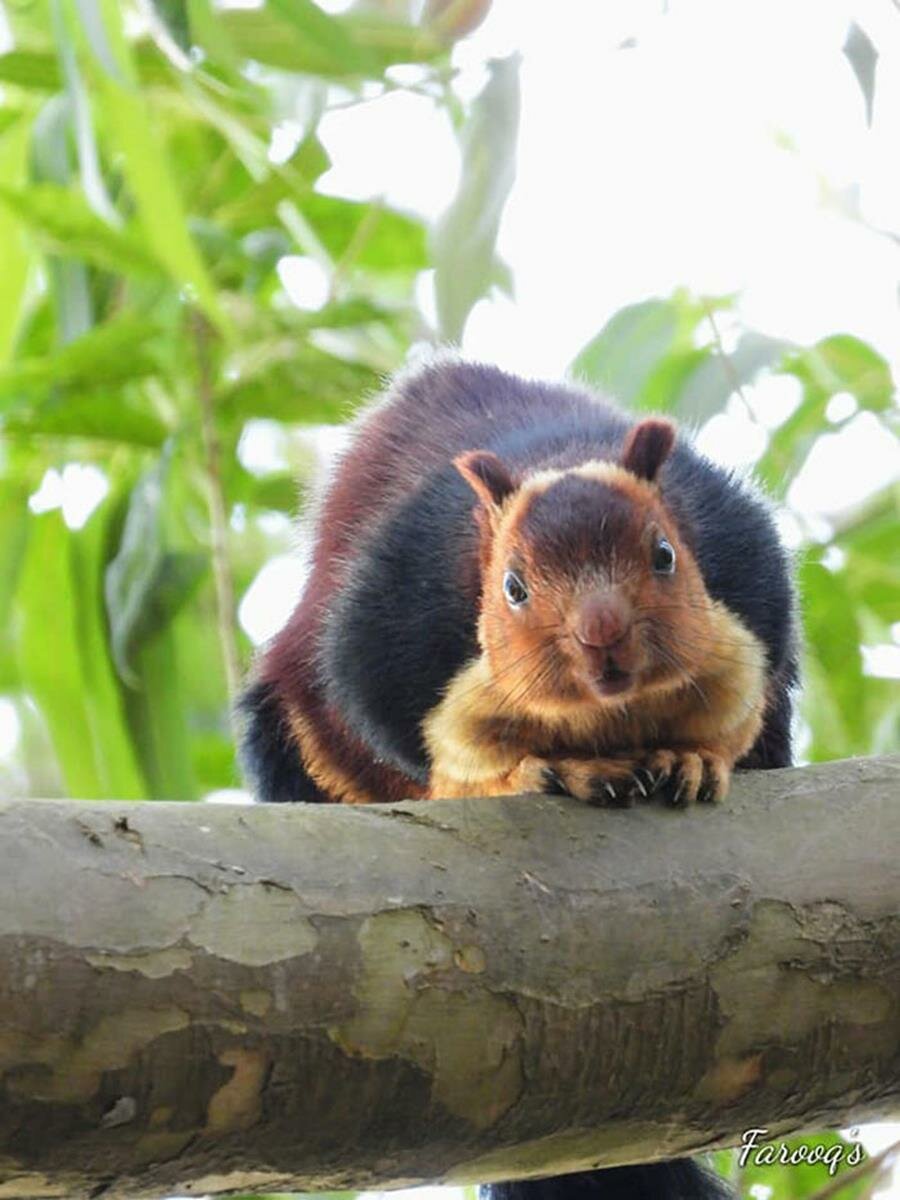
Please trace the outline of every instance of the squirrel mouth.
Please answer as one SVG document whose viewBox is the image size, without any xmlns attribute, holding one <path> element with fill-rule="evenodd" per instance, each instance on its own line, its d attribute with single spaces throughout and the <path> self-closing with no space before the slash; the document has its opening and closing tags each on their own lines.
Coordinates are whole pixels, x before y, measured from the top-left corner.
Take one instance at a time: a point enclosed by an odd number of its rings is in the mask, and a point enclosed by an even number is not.
<svg viewBox="0 0 900 1200">
<path fill-rule="evenodd" d="M 618 647 L 603 647 L 587 645 L 579 641 L 579 646 L 583 676 L 589 684 L 592 691 L 602 698 L 620 695 L 634 685 L 635 671 L 621 664 L 621 657 L 626 657 L 626 661 L 632 656 L 626 652 L 617 653 Z"/>
<path fill-rule="evenodd" d="M 593 682 L 596 689 L 602 696 L 611 696 L 620 694 L 628 689 L 632 682 L 632 673 L 619 666 L 609 657 L 605 663 L 601 672 L 595 676 Z"/>
</svg>

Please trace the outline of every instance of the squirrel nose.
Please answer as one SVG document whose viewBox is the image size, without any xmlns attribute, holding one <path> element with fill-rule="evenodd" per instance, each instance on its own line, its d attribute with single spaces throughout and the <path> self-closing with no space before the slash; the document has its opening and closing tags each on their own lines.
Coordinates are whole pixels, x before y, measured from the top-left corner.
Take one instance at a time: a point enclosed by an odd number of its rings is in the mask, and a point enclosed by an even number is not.
<svg viewBox="0 0 900 1200">
<path fill-rule="evenodd" d="M 581 602 L 574 629 L 575 636 L 582 645 L 597 648 L 610 648 L 622 640 L 629 630 L 630 624 L 630 616 L 626 603 L 617 595 L 610 593 L 592 593 Z"/>
</svg>

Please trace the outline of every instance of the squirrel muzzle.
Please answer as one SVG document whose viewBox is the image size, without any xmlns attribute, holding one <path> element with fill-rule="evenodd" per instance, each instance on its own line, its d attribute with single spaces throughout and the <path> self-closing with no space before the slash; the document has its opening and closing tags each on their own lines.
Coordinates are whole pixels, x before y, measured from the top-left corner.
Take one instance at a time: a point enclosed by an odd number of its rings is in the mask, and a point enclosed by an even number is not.
<svg viewBox="0 0 900 1200">
<path fill-rule="evenodd" d="M 581 599 L 576 610 L 572 631 L 583 669 L 593 690 L 605 697 L 621 694 L 632 685 L 637 665 L 637 648 L 635 644 L 632 612 L 627 600 L 613 588 L 590 592 Z"/>
</svg>

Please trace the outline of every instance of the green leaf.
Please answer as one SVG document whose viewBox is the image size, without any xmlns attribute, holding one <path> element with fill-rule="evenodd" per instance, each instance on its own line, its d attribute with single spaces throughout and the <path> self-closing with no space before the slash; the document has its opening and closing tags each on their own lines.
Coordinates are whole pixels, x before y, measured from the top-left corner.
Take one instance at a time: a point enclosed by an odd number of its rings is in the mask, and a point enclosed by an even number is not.
<svg viewBox="0 0 900 1200">
<path fill-rule="evenodd" d="M 849 334 L 839 334 L 823 339 L 807 350 L 801 351 L 784 363 L 783 371 L 795 375 L 805 386 L 807 391 L 826 401 L 839 392 L 846 391 L 854 396 L 862 408 L 877 412 L 883 411 L 891 406 L 896 391 L 887 361 L 868 344 Z"/>
<path fill-rule="evenodd" d="M 180 701 L 184 709 L 189 736 L 188 751 L 192 771 L 201 788 L 233 787 L 240 781 L 235 759 L 235 745 L 229 719 L 230 705 L 223 663 L 214 585 L 208 577 L 190 605 L 181 610 L 173 623 L 171 633 L 179 671 Z"/>
<path fill-rule="evenodd" d="M 238 781 L 235 760 L 234 740 L 228 735 L 211 731 L 193 732 L 190 742 L 190 748 L 193 771 L 199 785 L 203 791 L 235 787 Z"/>
<path fill-rule="evenodd" d="M 105 623 L 99 595 L 106 551 L 106 525 L 111 508 L 109 501 L 97 509 L 81 531 L 68 530 L 58 510 L 32 518 L 30 539 L 17 596 L 19 620 L 19 667 L 23 685 L 33 697 L 46 721 L 69 793 L 78 798 L 141 798 L 146 794 L 124 717 L 122 697 L 111 668 L 105 640 Z"/>
<path fill-rule="evenodd" d="M 323 12 L 310 0 L 272 0 L 263 7 L 252 9 L 227 9 L 219 13 L 220 21 L 238 53 L 257 62 L 286 71 L 333 77 L 364 76 L 380 73 L 378 61 L 364 46 L 357 45 L 348 31 L 339 21 Z"/>
<path fill-rule="evenodd" d="M 191 48 L 190 25 L 188 14 L 188 8 L 185 0 L 150 0 L 151 6 L 160 24 L 175 44 L 183 53 L 187 54 Z"/>
<path fill-rule="evenodd" d="M 836 758 L 865 752 L 868 744 L 866 687 L 860 648 L 861 634 L 855 604 L 842 572 L 831 572 L 809 553 L 799 568 L 798 581 L 802 604 L 808 673 L 816 675 L 811 680 L 806 695 L 817 708 L 818 719 L 812 722 L 816 737 L 811 757 L 818 760 Z"/>
<path fill-rule="evenodd" d="M 670 408 L 679 418 L 699 425 L 723 409 L 729 397 L 741 388 L 752 383 L 760 372 L 777 368 L 787 354 L 796 349 L 791 343 L 749 330 L 741 336 L 736 347 L 724 360 L 720 353 L 706 350 L 697 352 L 700 356 L 696 368 L 686 375 L 681 385 L 672 391 L 673 401 Z M 656 407 L 666 407 L 661 398 Z"/>
<path fill-rule="evenodd" d="M 34 122 L 32 134 L 32 166 L 36 186 L 45 183 L 66 187 L 74 177 L 72 149 L 72 112 L 68 95 L 54 95 L 43 105 Z M 88 331 L 94 323 L 94 312 L 87 271 L 83 263 L 72 258 L 61 258 L 50 255 L 47 265 L 50 293 L 54 303 L 58 341 L 66 343 L 76 339 Z"/>
<path fill-rule="evenodd" d="M 93 212 L 80 194 L 62 186 L 46 183 L 33 185 L 22 191 L 0 186 L 0 205 L 36 234 L 42 248 L 46 252 L 83 261 L 104 269 L 123 274 L 161 274 L 161 265 L 134 234 L 122 232 L 112 227 Z"/>
<path fill-rule="evenodd" d="M 82 392 L 112 387 L 143 378 L 159 371 L 159 350 L 155 340 L 159 332 L 144 316 L 126 315 L 106 322 L 55 352 L 41 357 L 23 359 L 0 373 L 0 411 L 11 400 L 17 400 L 29 407 L 39 401 L 76 389 Z"/>
<path fill-rule="evenodd" d="M 19 624 L 19 669 L 23 684 L 44 716 L 69 794 L 80 798 L 98 798 L 102 790 L 93 750 L 92 735 L 88 718 L 75 611 L 77 603 L 71 576 L 69 533 L 58 510 L 32 518 L 30 545 L 18 591 Z"/>
<path fill-rule="evenodd" d="M 331 256 L 338 261 L 350 255 L 346 263 L 377 271 L 415 271 L 425 268 L 428 264 L 425 228 L 420 221 L 377 204 L 370 204 L 341 199 L 309 192 L 298 206 Z"/>
<path fill-rule="evenodd" d="M 489 291 L 494 274 L 495 245 L 503 210 L 515 176 L 515 151 L 519 117 L 519 57 L 514 55 L 490 62 L 488 83 L 474 102 L 461 135 L 462 167 L 460 186 L 450 206 L 435 228 L 432 244 L 439 331 L 444 340 L 460 343 L 468 316 L 476 302 Z"/>
<path fill-rule="evenodd" d="M 306 67 L 312 73 L 321 75 L 340 74 L 365 74 L 377 69 L 374 58 L 368 53 L 365 47 L 357 44 L 340 21 L 328 15 L 311 0 L 268 0 L 267 8 L 278 15 L 295 30 L 307 53 L 315 58 L 318 64 L 314 68 Z"/>
<path fill-rule="evenodd" d="M 86 43 L 105 73 L 121 81 L 134 80 L 133 66 L 130 60 L 130 53 L 121 22 L 114 8 L 114 0 L 72 0 L 71 8 L 77 11 Z"/>
<path fill-rule="evenodd" d="M 4 503 L 0 507 L 0 692 L 9 691 L 18 686 L 18 675 L 15 665 L 15 633 L 11 616 L 17 584 L 24 559 L 30 524 L 27 506 L 30 489 L 27 481 L 10 474 L 0 480 Z"/>
<path fill-rule="evenodd" d="M 353 298 L 348 300 L 332 302 L 313 312 L 296 312 L 291 319 L 298 329 L 329 329 L 352 328 L 375 323 L 391 324 L 396 319 L 396 313 L 363 298 Z"/>
<path fill-rule="evenodd" d="M 50 397 L 38 405 L 14 407 L 0 418 L 0 427 L 9 435 L 88 439 L 94 441 L 153 448 L 161 446 L 168 435 L 168 431 L 161 421 L 130 397 L 116 392 L 101 392 L 67 397 Z"/>
<path fill-rule="evenodd" d="M 22 122 L 24 114 L 20 109 L 8 105 L 0 109 L 0 138 L 4 137 L 12 126 Z M 13 181 L 18 183 L 18 177 Z"/>
<path fill-rule="evenodd" d="M 270 0 L 270 4 L 254 9 L 226 9 L 217 13 L 219 29 L 226 33 L 231 47 L 241 56 L 283 71 L 344 80 L 356 78 L 378 78 L 392 64 L 434 61 L 446 54 L 446 44 L 431 30 L 397 21 L 376 11 L 353 12 L 337 17 L 328 15 L 309 0 Z M 197 28 L 203 45 L 221 61 L 223 57 L 210 42 L 205 29 Z"/>
<path fill-rule="evenodd" d="M 673 344 L 683 339 L 686 331 L 680 292 L 670 300 L 652 299 L 628 306 L 616 312 L 599 333 L 578 354 L 570 367 L 571 373 L 629 406 L 635 405 L 655 365 L 671 352 Z"/>
<path fill-rule="evenodd" d="M 227 325 L 205 266 L 189 234 L 184 211 L 170 164 L 160 143 L 144 97 L 139 89 L 130 47 L 123 33 L 124 14 L 115 3 L 105 0 L 100 8 L 94 0 L 77 0 L 84 31 L 101 68 L 94 67 L 95 86 L 111 141 L 120 154 L 125 177 L 137 205 L 140 224 L 155 256 L 220 331 L 227 332 Z"/>
<path fill-rule="evenodd" d="M 280 511 L 292 515 L 297 511 L 300 504 L 300 485 L 292 472 L 280 471 L 258 477 L 236 465 L 226 480 L 227 498 L 232 503 L 242 503 L 259 509 Z"/>
<path fill-rule="evenodd" d="M 154 638 L 172 619 L 196 588 L 208 565 L 205 555 L 174 551 L 166 548 L 163 530 L 163 513 L 170 458 L 165 454 L 156 465 L 143 475 L 132 491 L 117 553 L 109 565 L 106 576 L 106 598 L 113 658 L 122 679 L 131 686 L 137 685 L 133 662 L 136 649 Z"/>
<path fill-rule="evenodd" d="M 80 69 L 74 43 L 61 3 L 57 0 L 54 4 L 54 24 L 60 60 L 63 70 L 66 97 L 71 114 L 72 133 L 77 147 L 79 174 L 85 198 L 93 211 L 109 225 L 118 229 L 121 221 L 109 193 L 103 173 L 89 93 Z M 68 182 L 70 176 L 68 172 L 65 179 L 56 182 Z"/>
<path fill-rule="evenodd" d="M 194 800 L 198 794 L 188 730 L 188 716 L 184 700 L 184 682 L 171 629 L 167 629 L 137 648 L 134 657 L 135 688 L 126 690 L 125 702 L 132 734 L 152 798 L 171 800 Z"/>
<path fill-rule="evenodd" d="M 226 329 L 216 294 L 203 263 L 188 232 L 185 216 L 169 167 L 152 130 L 145 104 L 138 94 L 106 77 L 100 83 L 106 118 L 122 155 L 125 173 L 137 203 L 140 220 L 155 255 L 220 330 Z"/>
<path fill-rule="evenodd" d="M 257 8 L 227 8 L 218 14 L 222 27 L 240 56 L 283 71 L 299 71 L 333 77 L 354 76 L 367 73 L 373 64 L 366 54 L 357 49 L 334 19 L 317 9 L 318 38 L 307 34 L 272 4 Z M 307 15 L 305 4 L 300 13 L 300 21 Z"/>
<path fill-rule="evenodd" d="M 721 389 L 710 388 L 706 396 L 701 399 L 701 393 L 695 388 L 687 404 L 682 404 L 682 399 L 691 382 L 702 374 L 704 367 L 714 367 L 724 374 L 725 368 L 720 356 L 714 354 L 708 346 L 699 348 L 677 349 L 662 358 L 648 376 L 642 389 L 639 408 L 655 411 L 669 411 L 687 420 L 702 420 L 707 405 L 708 416 L 718 409 L 712 409 L 712 404 L 721 394 Z"/>
<path fill-rule="evenodd" d="M 842 574 L 853 594 L 855 602 L 877 618 L 882 625 L 881 636 L 889 638 L 889 626 L 900 619 L 900 558 L 896 552 L 900 542 L 900 506 L 895 488 L 888 488 L 870 507 L 865 518 L 836 536 L 835 545 L 847 555 Z"/>
<path fill-rule="evenodd" d="M 31 162 L 34 184 L 51 183 L 62 187 L 69 185 L 74 176 L 74 168 L 71 137 L 72 133 L 71 106 L 68 96 L 60 94 L 51 97 L 42 104 L 34 119 L 32 133 Z"/>
<path fill-rule="evenodd" d="M 171 459 L 167 452 L 133 487 L 115 554 L 107 569 L 105 589 L 112 653 L 120 676 L 127 684 L 125 695 L 127 712 L 137 750 L 153 797 L 171 799 L 193 799 L 198 792 L 193 768 L 184 693 L 185 685 L 180 666 L 173 623 L 189 599 L 193 596 L 208 566 L 206 556 L 170 547 L 167 540 L 166 509 Z"/>
<path fill-rule="evenodd" d="M 240 65 L 235 48 L 223 24 L 221 11 L 213 8 L 211 0 L 187 0 L 187 7 L 191 39 L 198 46 L 202 48 L 210 61 L 214 63 L 228 75 L 230 82 L 238 82 Z"/>
<path fill-rule="evenodd" d="M 14 84 L 27 89 L 56 92 L 62 87 L 62 80 L 56 56 L 52 53 L 22 49 L 17 49 L 0 56 L 0 82 Z"/>
<path fill-rule="evenodd" d="M 423 25 L 412 25 L 401 23 L 373 9 L 359 11 L 351 11 L 338 18 L 357 46 L 363 49 L 381 72 L 392 65 L 400 63 L 421 63 L 433 61 L 444 56 L 447 50 L 447 42 L 433 30 Z"/>
<path fill-rule="evenodd" d="M 116 497 L 108 497 L 79 531 L 72 533 L 72 585 L 76 598 L 77 632 L 87 708 L 103 795 L 115 799 L 143 798 L 146 793 L 126 720 L 121 687 L 110 660 L 104 599 L 104 580 L 110 548 L 110 523 L 117 506 Z"/>
<path fill-rule="evenodd" d="M 331 160 L 323 144 L 315 133 L 309 133 L 299 144 L 287 164 L 293 171 L 297 172 L 305 183 L 313 184 L 331 167 Z"/>
<path fill-rule="evenodd" d="M 236 194 L 225 197 L 219 205 L 214 208 L 211 215 L 222 226 L 237 234 L 254 233 L 278 220 L 277 213 L 278 206 L 285 198 L 297 201 L 298 195 L 291 179 L 279 171 L 271 171 L 266 177 L 254 183 L 252 188 L 242 188 Z M 301 191 L 300 198 L 305 198 L 306 186 Z"/>
<path fill-rule="evenodd" d="M 760 477 L 775 494 L 783 495 L 802 466 L 813 444 L 826 426 L 825 411 L 831 397 L 841 392 L 848 392 L 854 396 L 861 408 L 880 413 L 891 405 L 895 390 L 889 367 L 884 359 L 867 344 L 849 335 L 835 335 L 786 358 L 781 367 L 782 373 L 793 375 L 801 381 L 804 391 L 803 402 L 771 437 L 768 449 L 756 467 Z"/>
<path fill-rule="evenodd" d="M 679 412 L 685 418 L 699 419 L 722 399 L 723 380 L 728 388 L 726 396 L 734 389 L 726 365 L 712 357 L 709 346 L 697 346 L 696 331 L 712 310 L 725 308 L 731 303 L 729 298 L 721 297 L 698 300 L 680 288 L 669 298 L 655 298 L 625 307 L 614 314 L 598 335 L 583 348 L 569 368 L 575 377 L 582 379 L 631 408 Z M 696 381 L 693 392 L 688 386 L 691 380 Z"/>
<path fill-rule="evenodd" d="M 252 368 L 217 394 L 217 405 L 223 418 L 265 417 L 288 422 L 309 424 L 338 422 L 348 418 L 354 406 L 378 389 L 381 377 L 368 367 L 336 358 L 311 345 L 287 346 L 280 341 L 270 347 L 257 346 L 258 355 Z"/>
<path fill-rule="evenodd" d="M 728 1149 L 709 1152 L 707 1157 L 713 1170 L 724 1179 L 733 1183 L 737 1167 L 737 1163 L 735 1151 Z"/>
<path fill-rule="evenodd" d="M 30 268 L 30 256 L 17 217 L 7 209 L 0 208 L 0 261 L 3 265 L 3 285 L 0 289 L 0 367 L 6 362 L 11 352 L 23 310 L 25 290 Z M 29 132 L 28 124 L 22 119 L 5 130 L 0 138 L 0 195 L 5 187 L 19 185 L 24 178 Z"/>
</svg>

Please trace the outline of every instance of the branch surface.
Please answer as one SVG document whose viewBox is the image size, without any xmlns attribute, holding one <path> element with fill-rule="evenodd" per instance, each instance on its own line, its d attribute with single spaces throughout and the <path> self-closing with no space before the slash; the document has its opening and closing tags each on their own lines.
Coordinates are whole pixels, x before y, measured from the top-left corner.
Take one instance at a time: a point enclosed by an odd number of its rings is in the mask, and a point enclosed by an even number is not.
<svg viewBox="0 0 900 1200">
<path fill-rule="evenodd" d="M 724 805 L 681 812 L 650 806 L 610 812 L 547 796 L 352 807 L 24 801 L 0 803 L 0 1197 L 130 1197 L 397 1186 L 437 1180 L 471 1183 L 671 1156 L 737 1141 L 747 1127 L 767 1127 L 774 1134 L 888 1114 L 900 1095 L 900 756 L 743 776 Z"/>
</svg>

